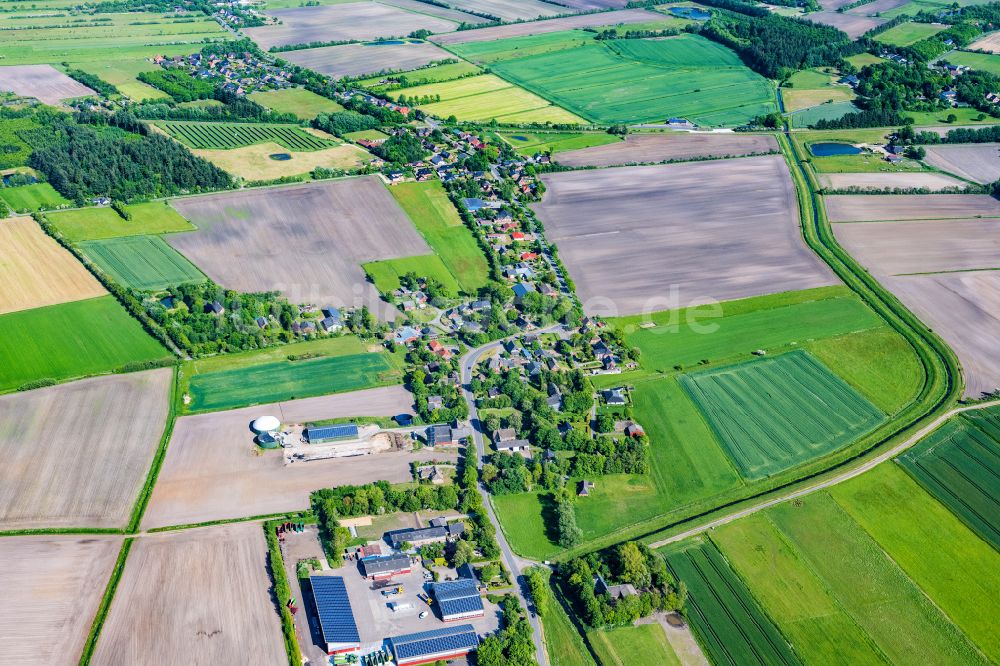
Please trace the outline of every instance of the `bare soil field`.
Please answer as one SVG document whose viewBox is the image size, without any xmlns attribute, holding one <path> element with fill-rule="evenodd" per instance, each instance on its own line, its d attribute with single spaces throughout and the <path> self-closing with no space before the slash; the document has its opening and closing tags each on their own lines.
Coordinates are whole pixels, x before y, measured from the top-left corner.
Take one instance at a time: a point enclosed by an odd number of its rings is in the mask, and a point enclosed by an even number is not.
<svg viewBox="0 0 1000 666">
<path fill-rule="evenodd" d="M 165 425 L 172 374 L 170 368 L 137 373 L 99 377 L 0 397 L 0 529 L 92 527 L 107 528 L 124 527 L 150 466 Z"/>
<path fill-rule="evenodd" d="M 416 0 L 378 0 L 381 4 L 388 5 L 415 12 L 421 14 L 427 14 L 458 23 L 458 24 L 465 23 L 472 25 L 483 23 L 488 21 L 481 17 L 454 9 L 434 5 Z"/>
<path fill-rule="evenodd" d="M 927 155 L 925 161 L 932 166 L 982 184 L 992 183 L 1000 179 L 1000 143 L 981 144 L 926 146 Z"/>
<path fill-rule="evenodd" d="M 980 50 L 992 53 L 1000 53 L 1000 31 L 987 34 L 970 44 L 968 48 L 971 50 Z"/>
<path fill-rule="evenodd" d="M 364 304 L 387 317 L 395 312 L 379 298 L 360 265 L 370 261 L 430 254 L 430 248 L 379 178 L 372 176 L 317 183 L 184 198 L 171 203 L 187 219 L 197 226 L 199 231 L 170 235 L 166 240 L 221 285 L 245 292 L 280 290 L 293 302 L 359 306 Z"/>
<path fill-rule="evenodd" d="M 555 159 L 560 164 L 576 167 L 589 166 L 604 167 L 622 165 L 630 163 L 645 163 L 701 157 L 735 157 L 755 153 L 763 153 L 779 150 L 774 136 L 766 135 L 707 133 L 703 134 L 687 133 L 672 134 L 628 134 L 624 141 L 593 147 L 558 153 Z"/>
<path fill-rule="evenodd" d="M 586 11 L 606 9 L 620 9 L 625 7 L 629 0 L 559 0 L 559 4 L 574 9 L 582 11 Z"/>
<path fill-rule="evenodd" d="M 416 43 L 407 42 L 402 44 L 353 44 L 292 51 L 281 54 L 282 58 L 293 63 L 336 78 L 347 76 L 352 77 L 390 71 L 401 71 L 415 69 L 436 61 L 452 57 L 449 53 L 428 42 Z"/>
<path fill-rule="evenodd" d="M 320 41 L 372 40 L 381 37 L 403 37 L 419 29 L 425 29 L 435 33 L 451 31 L 457 27 L 456 23 L 432 16 L 406 11 L 401 9 L 372 2 L 351 2 L 351 3 L 272 10 L 266 13 L 281 20 L 281 25 L 275 25 L 245 28 L 243 32 L 265 50 L 271 47 Z"/>
<path fill-rule="evenodd" d="M 891 290 L 925 323 L 941 336 L 957 354 L 964 370 L 966 381 L 965 396 L 978 397 L 983 393 L 1000 389 L 1000 356 L 997 352 L 997 342 L 1000 338 L 1000 271 L 962 272 L 884 278 L 883 283 Z"/>
<path fill-rule="evenodd" d="M 33 97 L 47 104 L 56 105 L 63 100 L 96 94 L 93 90 L 78 82 L 49 65 L 19 65 L 0 67 L 0 90 L 13 92 L 24 97 Z"/>
<path fill-rule="evenodd" d="M 106 294 L 106 290 L 76 258 L 43 232 L 37 223 L 30 217 L 19 217 L 0 221 L 0 247 L 4 248 L 0 258 L 0 314 L 97 297 Z"/>
<path fill-rule="evenodd" d="M 132 547 L 110 611 L 100 637 L 91 663 L 99 666 L 115 664 L 247 664 L 267 666 L 286 662 L 279 617 L 271 593 L 271 583 L 267 569 L 267 548 L 262 526 L 257 522 L 138 537 Z"/>
<path fill-rule="evenodd" d="M 819 4 L 823 11 L 835 11 L 841 7 L 853 1 L 854 0 L 820 0 Z"/>
<path fill-rule="evenodd" d="M 821 185 L 826 188 L 842 190 L 854 187 L 875 190 L 881 190 L 887 188 L 925 188 L 931 191 L 936 191 L 946 188 L 958 188 L 965 189 L 969 184 L 956 178 L 943 174 L 927 172 L 867 172 L 863 173 L 824 173 L 816 174 Z"/>
<path fill-rule="evenodd" d="M 982 219 L 854 223 L 834 225 L 834 233 L 843 246 L 866 267 L 885 275 L 1000 268 L 1000 218 Z"/>
<path fill-rule="evenodd" d="M 955 219 L 979 217 L 1000 217 L 1000 202 L 988 195 L 939 194 L 937 195 L 832 195 L 824 198 L 829 219 L 833 222 L 887 221 L 899 220 L 940 219 Z"/>
<path fill-rule="evenodd" d="M 221 412 L 181 417 L 176 423 L 164 463 L 143 521 L 144 529 L 266 514 L 307 508 L 309 492 L 315 489 L 348 483 L 358 484 L 381 479 L 393 482 L 405 482 L 411 479 L 409 463 L 414 460 L 440 460 L 454 456 L 425 449 L 415 453 L 389 452 L 358 457 L 308 461 L 285 465 L 282 450 L 261 451 L 254 443 L 249 424 L 260 415 L 274 415 L 284 423 L 291 424 L 341 417 L 388 416 L 412 410 L 412 396 L 400 385 Z"/>
<path fill-rule="evenodd" d="M 434 36 L 431 40 L 445 45 L 494 40 L 597 26 L 639 23 L 664 20 L 665 15 L 641 9 L 631 9 L 612 12 L 590 14 L 491 27 L 472 30 L 459 31 Z"/>
<path fill-rule="evenodd" d="M 860 16 L 875 16 L 880 14 L 905 5 L 910 0 L 876 0 L 873 2 L 849 9 L 844 13 Z M 841 6 L 848 3 L 841 3 Z"/>
<path fill-rule="evenodd" d="M 97 536 L 48 535 L 0 538 L 0 589 L 4 590 L 0 598 L 0 663 L 21 666 L 35 666 L 76 665 L 79 661 L 84 644 L 119 552 L 123 539 L 117 536 Z"/>
<path fill-rule="evenodd" d="M 681 164 L 556 173 L 541 177 L 548 188 L 542 203 L 534 205 L 577 286 L 586 312 L 604 315 L 627 315 L 836 283 L 833 274 L 806 247 L 800 237 L 795 193 L 784 161 L 780 156 L 759 157 Z"/>
<path fill-rule="evenodd" d="M 193 153 L 208 160 L 229 173 L 247 180 L 264 180 L 306 174 L 318 167 L 338 169 L 352 169 L 362 166 L 374 157 L 358 146 L 351 144 L 343 144 L 314 151 L 291 151 L 276 143 L 269 142 L 245 147 L 225 150 L 192 150 Z M 289 159 L 277 160 L 270 158 L 274 154 L 288 155 Z"/>
<path fill-rule="evenodd" d="M 448 0 L 447 4 L 460 10 L 465 10 L 494 16 L 504 21 L 527 20 L 567 13 L 567 9 L 538 0 Z"/>
<path fill-rule="evenodd" d="M 834 11 L 823 11 L 808 14 L 806 18 L 811 21 L 831 26 L 840 29 L 854 39 L 871 29 L 886 22 L 887 19 L 855 15 L 850 13 L 841 13 Z"/>
</svg>

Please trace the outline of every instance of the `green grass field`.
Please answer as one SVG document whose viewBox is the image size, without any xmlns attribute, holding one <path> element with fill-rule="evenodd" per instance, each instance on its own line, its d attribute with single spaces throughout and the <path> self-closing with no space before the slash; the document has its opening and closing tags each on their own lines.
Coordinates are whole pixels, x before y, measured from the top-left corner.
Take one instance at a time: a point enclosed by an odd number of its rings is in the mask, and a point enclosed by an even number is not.
<svg viewBox="0 0 1000 666">
<path fill-rule="evenodd" d="M 822 120 L 833 120 L 841 118 L 846 114 L 855 112 L 860 109 L 852 102 L 848 101 L 839 101 L 841 102 L 824 103 L 814 106 L 807 107 L 790 113 L 788 117 L 795 128 L 806 128 Z"/>
<path fill-rule="evenodd" d="M 458 62 L 441 65 L 437 65 L 395 74 L 390 77 L 384 76 L 377 76 L 355 82 L 355 85 L 378 92 L 384 91 L 393 84 L 383 82 L 389 78 L 398 79 L 404 79 L 408 85 L 420 85 L 431 83 L 448 81 L 472 74 L 480 73 L 482 69 L 468 62 Z M 387 91 L 391 94 L 395 94 L 395 91 Z"/>
<path fill-rule="evenodd" d="M 974 70 L 986 72 L 995 75 L 1000 75 L 1000 55 L 958 51 L 947 54 L 946 60 L 952 64 L 967 66 Z"/>
<path fill-rule="evenodd" d="M 485 257 L 471 231 L 465 226 L 439 180 L 405 183 L 390 187 L 390 191 L 413 222 L 417 229 L 454 277 L 460 288 L 466 293 L 473 294 L 487 282 L 489 268 Z"/>
<path fill-rule="evenodd" d="M 655 664 L 659 666 L 680 666 L 680 661 L 668 642 L 663 627 L 657 623 L 606 630 L 596 630 L 588 633 L 588 638 L 601 659 L 602 666 L 631 666 L 639 664 Z"/>
<path fill-rule="evenodd" d="M 0 316 L 0 393 L 14 390 L 26 383 L 42 379 L 64 380 L 111 372 L 127 364 L 169 358 L 170 354 L 143 330 L 140 324 L 129 316 L 111 295 L 102 297 L 12 313 Z"/>
<path fill-rule="evenodd" d="M 800 663 L 784 638 L 759 606 L 746 587 L 711 542 L 694 541 L 666 550 L 667 563 L 675 577 L 687 584 L 689 590 L 688 617 L 704 650 L 715 665 L 744 666 L 748 664 L 788 665 Z"/>
<path fill-rule="evenodd" d="M 338 145 L 337 142 L 321 138 L 305 131 L 297 125 L 238 123 L 211 123 L 162 121 L 157 124 L 172 136 L 192 148 L 225 150 L 272 142 L 294 151 L 313 151 Z"/>
<path fill-rule="evenodd" d="M 817 493 L 791 503 L 782 504 L 768 511 L 769 516 L 801 558 L 859 627 L 868 634 L 890 663 L 910 663 L 915 655 L 920 655 L 921 664 L 976 664 L 985 662 L 969 641 L 865 531 L 826 493 Z"/>
<path fill-rule="evenodd" d="M 945 29 L 946 25 L 938 24 L 906 22 L 895 26 L 875 36 L 873 41 L 902 47 L 909 46 L 921 40 L 932 36 Z"/>
<path fill-rule="evenodd" d="M 1000 485 L 996 482 L 1000 474 L 1000 410 L 993 408 L 952 419 L 898 459 L 902 466 L 932 494 L 989 543 L 1000 551 Z"/>
<path fill-rule="evenodd" d="M 400 288 L 400 277 L 410 272 L 414 272 L 420 277 L 430 277 L 441 283 L 450 296 L 457 296 L 460 290 L 458 283 L 438 255 L 432 254 L 371 262 L 363 264 L 363 268 L 381 294 L 389 294 Z"/>
<path fill-rule="evenodd" d="M 713 530 L 711 537 L 768 615 L 790 641 L 806 664 L 889 664 L 887 660 L 871 639 L 851 617 L 765 513 L 758 513 Z"/>
<path fill-rule="evenodd" d="M 994 618 L 1000 617 L 1000 554 L 968 528 L 947 509 L 926 493 L 898 466 L 884 463 L 868 473 L 832 488 L 830 494 L 875 540 L 882 548 L 956 625 L 995 663 L 1000 662 L 1000 634 L 996 630 Z"/>
<path fill-rule="evenodd" d="M 182 408 L 188 413 L 215 411 L 296 398 L 301 398 L 399 383 L 401 378 L 400 361 L 386 352 L 369 352 L 364 344 L 352 335 L 322 339 L 251 352 L 201 359 L 184 364 L 180 380 L 181 392 L 191 395 L 191 403 Z M 304 355 L 311 357 L 291 362 L 288 357 Z"/>
<path fill-rule="evenodd" d="M 363 130 L 344 134 L 342 137 L 353 141 L 366 140 L 374 141 L 379 139 L 384 140 L 388 138 L 388 135 L 378 130 L 373 129 L 369 130 Z"/>
<path fill-rule="evenodd" d="M 127 209 L 132 216 L 131 220 L 126 221 L 110 207 L 76 209 L 46 214 L 47 219 L 68 239 L 75 242 L 128 236 L 191 231 L 195 228 L 164 201 L 128 205 Z"/>
<path fill-rule="evenodd" d="M 701 409 L 729 456 L 744 478 L 753 480 L 772 475 L 834 451 L 884 422 L 886 416 L 844 381 L 831 372 L 806 351 L 800 350 L 682 376 L 680 382 Z"/>
<path fill-rule="evenodd" d="M 542 624 L 546 650 L 551 666 L 598 666 L 584 644 L 583 640 L 564 609 L 555 598 L 553 590 L 540 606 L 539 616 Z"/>
<path fill-rule="evenodd" d="M 72 203 L 61 195 L 47 182 L 33 183 L 35 184 L 0 188 L 0 197 L 13 210 L 19 212 L 25 211 L 30 212 L 47 209 L 51 209 L 62 206 Z"/>
<path fill-rule="evenodd" d="M 494 45 L 495 53 L 483 56 L 482 47 L 459 45 L 453 48 L 462 55 L 474 59 L 488 57 L 493 72 L 588 120 L 605 123 L 661 121 L 678 115 L 703 125 L 734 125 L 777 109 L 773 84 L 749 69 L 727 48 L 696 35 L 683 35 L 663 40 L 557 41 L 550 35 L 546 35 L 552 42 L 551 48 L 528 55 L 521 49 L 499 50 L 505 39 Z"/>
<path fill-rule="evenodd" d="M 310 120 L 322 113 L 331 113 L 344 110 L 341 105 L 327 98 L 302 88 L 289 88 L 279 90 L 253 93 L 249 95 L 250 99 L 278 113 L 291 113 L 304 120 Z"/>
<path fill-rule="evenodd" d="M 170 96 L 160 90 L 138 80 L 137 76 L 141 73 L 159 70 L 160 66 L 144 58 L 123 59 L 115 58 L 110 60 L 75 63 L 71 63 L 72 66 L 95 75 L 116 87 L 120 93 L 136 101 L 166 99 Z M 178 55 L 185 54 L 197 49 L 193 46 L 187 49 L 181 48 L 179 52 L 166 46 L 164 55 Z"/>
<path fill-rule="evenodd" d="M 158 291 L 177 284 L 205 281 L 205 277 L 195 266 L 158 236 L 131 236 L 114 239 L 86 241 L 80 245 L 87 256 L 119 283 L 135 289 L 150 291 Z"/>
<path fill-rule="evenodd" d="M 619 137 L 603 132 L 549 132 L 524 130 L 522 131 L 498 132 L 497 135 L 504 141 L 512 146 L 521 155 L 530 156 L 540 152 L 548 152 L 553 153 L 603 145 L 620 141 Z"/>
<path fill-rule="evenodd" d="M 491 499 L 505 534 L 513 549 L 523 555 L 539 560 L 543 560 L 559 551 L 559 547 L 548 538 L 546 526 L 552 518 L 546 515 L 539 493 L 530 492 L 511 495 L 498 495 Z"/>
</svg>

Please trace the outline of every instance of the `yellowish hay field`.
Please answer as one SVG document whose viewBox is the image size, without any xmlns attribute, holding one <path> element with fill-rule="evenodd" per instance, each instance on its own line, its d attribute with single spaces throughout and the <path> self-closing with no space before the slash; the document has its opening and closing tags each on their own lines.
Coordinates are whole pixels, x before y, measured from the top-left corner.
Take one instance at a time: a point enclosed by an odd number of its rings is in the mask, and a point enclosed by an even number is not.
<svg viewBox="0 0 1000 666">
<path fill-rule="evenodd" d="M 106 292 L 99 282 L 68 252 L 46 235 L 30 217 L 19 217 L 0 221 L 0 279 L 0 314 L 103 296 Z"/>
<path fill-rule="evenodd" d="M 361 166 L 372 157 L 360 147 L 350 144 L 345 144 L 317 151 L 299 152 L 290 151 L 276 143 L 270 142 L 231 150 L 193 150 L 192 152 L 210 161 L 231 174 L 249 180 L 268 180 L 282 177 L 305 174 L 318 167 L 349 169 Z M 268 156 L 277 153 L 286 153 L 292 157 L 288 161 L 277 161 Z"/>
</svg>

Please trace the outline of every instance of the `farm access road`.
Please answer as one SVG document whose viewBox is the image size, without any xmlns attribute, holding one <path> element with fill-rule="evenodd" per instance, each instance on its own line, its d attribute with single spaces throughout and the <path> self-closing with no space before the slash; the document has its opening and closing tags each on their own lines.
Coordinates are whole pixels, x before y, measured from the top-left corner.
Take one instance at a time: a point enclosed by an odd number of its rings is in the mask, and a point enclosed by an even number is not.
<svg viewBox="0 0 1000 666">
<path fill-rule="evenodd" d="M 704 524 L 656 542 L 648 544 L 651 549 L 657 549 L 673 543 L 678 542 L 782 503 L 802 497 L 852 479 L 897 456 L 914 445 L 935 430 L 951 417 L 961 413 L 1000 405 L 1000 399 L 953 409 L 941 415 L 908 438 L 894 447 L 852 469 L 846 471 L 828 479 L 815 482 L 799 489 L 734 512 Z"/>
<path fill-rule="evenodd" d="M 517 337 L 519 334 L 492 342 L 469 351 L 461 359 L 461 379 L 463 396 L 468 405 L 472 434 L 476 449 L 477 467 L 481 468 L 487 452 L 482 429 L 482 424 L 479 418 L 474 396 L 470 387 L 473 369 L 483 354 L 498 349 L 506 342 Z M 521 569 L 534 563 L 516 556 L 510 548 L 491 501 L 491 497 L 485 486 L 479 484 L 478 489 L 488 516 L 496 529 L 496 539 L 501 550 L 504 562 L 516 581 L 514 588 L 519 599 L 526 610 L 531 608 L 526 584 Z M 537 615 L 529 610 L 528 619 L 532 628 L 532 636 L 536 652 L 536 660 L 540 666 L 549 666 L 543 640 L 541 628 Z M 554 325 L 534 331 L 535 335 L 563 331 L 563 325 Z"/>
</svg>

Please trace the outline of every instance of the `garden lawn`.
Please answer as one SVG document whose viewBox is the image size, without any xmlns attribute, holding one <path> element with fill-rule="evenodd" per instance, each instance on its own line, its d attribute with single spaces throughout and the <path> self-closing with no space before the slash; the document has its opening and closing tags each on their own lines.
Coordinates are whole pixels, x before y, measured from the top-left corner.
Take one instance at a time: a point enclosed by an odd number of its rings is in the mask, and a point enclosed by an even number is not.
<svg viewBox="0 0 1000 666">
<path fill-rule="evenodd" d="M 846 612 L 871 638 L 891 663 L 911 663 L 915 655 L 919 655 L 921 664 L 978 664 L 986 662 L 970 642 L 860 526 L 827 493 L 818 493 L 768 510 L 769 516 L 797 551 L 799 556 L 820 579 Z"/>
<path fill-rule="evenodd" d="M 27 185 L 0 188 L 0 197 L 13 210 L 19 212 L 31 212 L 70 204 L 71 202 L 60 194 L 49 183 L 44 182 Z"/>
<path fill-rule="evenodd" d="M 680 661 L 669 644 L 663 627 L 656 623 L 605 630 L 595 630 L 588 633 L 588 638 L 605 666 L 632 666 L 638 664 L 655 664 L 659 666 L 680 666 Z"/>
<path fill-rule="evenodd" d="M 158 291 L 174 285 L 205 281 L 205 277 L 195 266 L 158 236 L 133 236 L 114 239 L 88 241 L 81 243 L 81 247 L 91 260 L 118 282 L 130 288 L 147 291 Z"/>
<path fill-rule="evenodd" d="M 844 610 L 822 581 L 810 568 L 795 549 L 764 513 L 758 513 L 715 529 L 711 537 L 769 616 L 789 639 L 804 662 L 815 664 L 889 664 L 868 636 Z"/>
<path fill-rule="evenodd" d="M 683 117 L 703 126 L 741 124 L 756 116 L 776 111 L 774 85 L 745 66 L 731 50 L 699 36 L 686 34 L 661 40 L 616 40 L 588 43 L 542 54 L 491 62 L 493 72 L 591 121 L 605 123 L 663 121 L 669 117 Z"/>
<path fill-rule="evenodd" d="M 365 272 L 371 279 L 380 293 L 390 295 L 396 290 L 400 288 L 400 277 L 410 272 L 416 273 L 420 277 L 428 277 L 439 281 L 452 298 L 458 295 L 460 288 L 455 279 L 437 254 L 429 255 L 409 257 L 371 262 L 362 265 Z"/>
<path fill-rule="evenodd" d="M 968 528 L 946 508 L 925 492 L 898 465 L 882 464 L 873 470 L 831 489 L 830 494 L 876 541 L 888 554 L 952 621 L 995 663 L 1000 662 L 1000 634 L 996 630 L 995 618 L 1000 617 L 1000 554 Z"/>
<path fill-rule="evenodd" d="M 667 564 L 676 578 L 686 583 L 689 591 L 688 617 L 708 657 L 716 665 L 742 666 L 746 664 L 796 664 L 800 662 L 776 627 L 764 613 L 743 583 L 711 542 L 696 540 L 686 542 L 666 550 Z"/>
<path fill-rule="evenodd" d="M 472 233 L 463 222 L 440 182 L 433 180 L 424 182 L 404 183 L 390 187 L 390 191 L 413 222 L 417 229 L 454 277 L 464 293 L 473 294 L 488 281 L 488 265 L 484 254 Z"/>
<path fill-rule="evenodd" d="M 344 110 L 341 105 L 331 100 L 303 88 L 287 88 L 279 90 L 253 93 L 248 98 L 278 113 L 291 113 L 303 120 L 310 120 L 322 113 L 331 113 Z"/>
<path fill-rule="evenodd" d="M 990 415 L 996 422 L 1000 422 L 1000 409 L 993 408 L 993 414 L 978 412 L 972 419 L 967 415 L 952 419 L 899 458 L 899 462 L 932 494 L 989 543 L 1000 551 L 1000 484 L 996 483 L 1000 475 L 1000 423 L 993 425 L 994 435 L 990 434 Z"/>
<path fill-rule="evenodd" d="M 0 392 L 12 391 L 29 382 L 45 379 L 60 381 L 116 371 L 126 365 L 171 358 L 167 350 L 147 334 L 138 322 L 131 318 L 111 295 L 12 313 L 0 316 Z"/>
<path fill-rule="evenodd" d="M 190 231 L 196 228 L 191 224 L 164 201 L 159 201 L 129 205 L 125 207 L 132 216 L 131 220 L 126 221 L 110 207 L 86 208 L 50 213 L 45 217 L 68 239 L 75 242 L 128 236 Z"/>
<path fill-rule="evenodd" d="M 885 421 L 885 415 L 806 351 L 798 350 L 773 357 L 769 357 L 681 376 L 681 383 L 701 409 L 735 465 L 745 479 L 757 479 L 772 475 L 837 450 Z"/>
<path fill-rule="evenodd" d="M 258 404 L 343 392 L 399 383 L 401 377 L 398 360 L 383 351 L 371 352 L 355 337 L 343 336 L 269 349 L 201 360 L 185 364 L 182 371 L 182 391 L 190 395 L 192 401 L 184 408 L 187 413 L 223 410 Z M 301 358 L 292 361 L 289 356 Z"/>
</svg>

